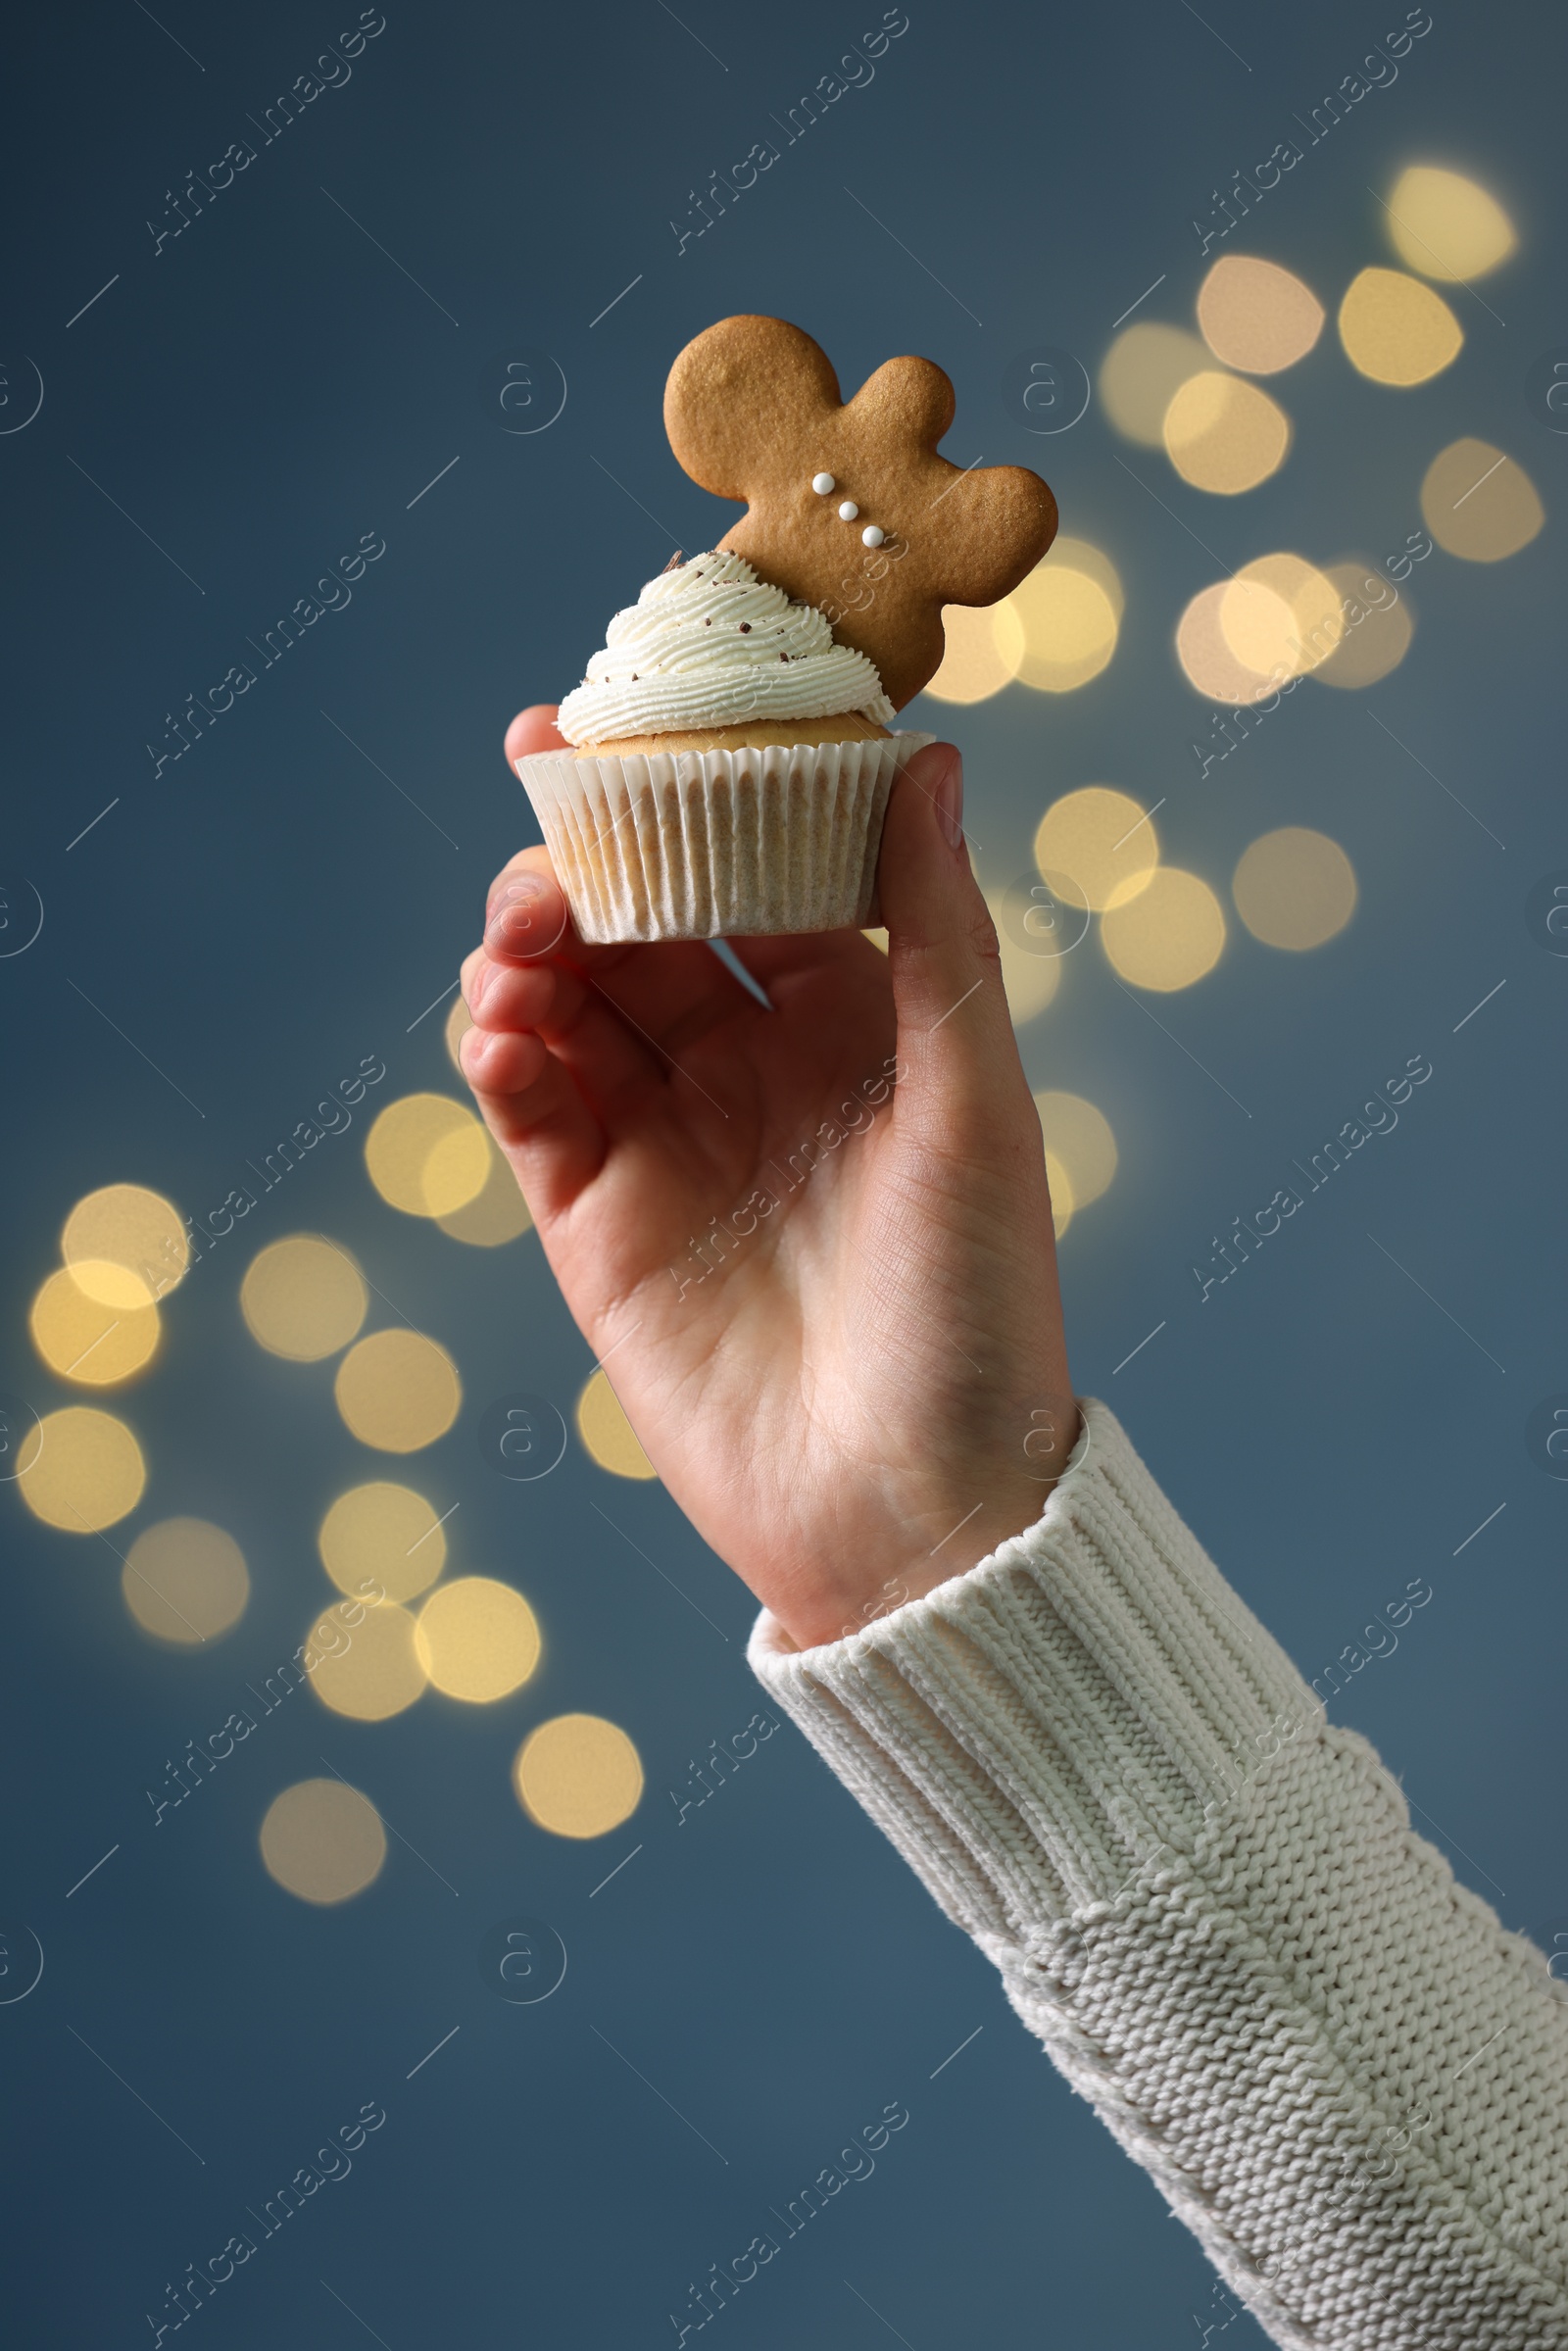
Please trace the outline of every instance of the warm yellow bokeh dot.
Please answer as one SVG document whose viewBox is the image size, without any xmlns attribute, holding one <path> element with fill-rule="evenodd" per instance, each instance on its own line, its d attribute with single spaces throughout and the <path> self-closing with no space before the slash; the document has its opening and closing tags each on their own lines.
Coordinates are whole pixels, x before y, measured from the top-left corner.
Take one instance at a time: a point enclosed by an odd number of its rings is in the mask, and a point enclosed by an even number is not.
<svg viewBox="0 0 1568 2351">
<path fill-rule="evenodd" d="M 992 608 L 947 606 L 942 612 L 946 650 L 939 669 L 922 690 L 936 700 L 956 705 L 975 704 L 996 694 L 1016 675 L 1015 665 L 1003 655 L 994 629 Z"/>
<path fill-rule="evenodd" d="M 335 1500 L 324 1517 L 317 1541 L 326 1574 L 343 1592 L 359 1598 L 370 1585 L 386 1599 L 403 1603 L 427 1589 L 439 1577 L 447 1555 L 446 1532 L 431 1504 L 421 1494 L 398 1483 L 374 1481 L 351 1489 Z"/>
<path fill-rule="evenodd" d="M 1045 879 L 1065 880 L 1077 886 L 1077 903 L 1099 912 L 1144 890 L 1157 865 L 1159 853 L 1154 827 L 1136 799 L 1110 787 L 1095 785 L 1077 789 L 1054 803 L 1038 825 L 1033 846 L 1036 866 Z"/>
<path fill-rule="evenodd" d="M 432 1685 L 444 1693 L 471 1703 L 490 1703 L 511 1694 L 527 1681 L 539 1660 L 541 1641 L 537 1621 L 529 1604 L 513 1587 L 493 1579 L 475 1576 L 459 1579 L 439 1589 L 420 1610 L 416 1629 L 416 1653 Z"/>
<path fill-rule="evenodd" d="M 1188 378 L 1210 365 L 1210 351 L 1199 337 L 1181 328 L 1155 322 L 1136 322 L 1117 335 L 1102 364 L 1099 381 L 1100 399 L 1113 426 L 1130 440 L 1152 449 L 1161 446 L 1163 420 L 1173 396 Z"/>
<path fill-rule="evenodd" d="M 404 1098 L 381 1110 L 366 1141 L 366 1164 L 373 1185 L 387 1202 L 405 1213 L 434 1218 L 452 1213 L 479 1196 L 490 1174 L 490 1147 L 486 1131 L 470 1109 L 448 1096 L 421 1092 Z"/>
<path fill-rule="evenodd" d="M 143 1187 L 119 1183 L 88 1194 L 73 1210 L 62 1232 L 62 1256 L 86 1294 L 104 1304 L 133 1308 L 167 1296 L 184 1276 L 190 1261 L 190 1246 L 181 1215 L 167 1199 Z"/>
<path fill-rule="evenodd" d="M 460 1078 L 464 1077 L 460 1053 L 461 1039 L 474 1024 L 466 1000 L 460 989 L 449 1010 L 444 1026 L 445 1048 L 453 1066 Z"/>
<path fill-rule="evenodd" d="M 1213 369 L 1191 376 L 1173 397 L 1163 422 L 1164 445 L 1176 470 L 1189 484 L 1216 495 L 1234 495 L 1250 491 L 1278 470 L 1290 446 L 1290 421 L 1277 404 L 1256 385 Z"/>
<path fill-rule="evenodd" d="M 1318 947 L 1344 929 L 1353 913 L 1358 892 L 1353 867 L 1344 850 L 1328 836 L 1306 827 L 1283 827 L 1259 837 L 1249 846 L 1236 867 L 1232 888 L 1238 914 L 1254 937 L 1274 948 L 1301 952 Z"/>
<path fill-rule="evenodd" d="M 251 1334 L 266 1350 L 294 1361 L 318 1361 L 347 1347 L 361 1329 L 368 1305 L 368 1292 L 357 1265 L 343 1247 L 320 1235 L 297 1234 L 269 1245 L 251 1261 L 240 1288 L 241 1310 Z"/>
<path fill-rule="evenodd" d="M 388 1846 L 377 1811 L 362 1793 L 336 1779 L 312 1779 L 290 1786 L 273 1800 L 261 1826 L 260 1844 L 265 1866 L 277 1884 L 300 1898 L 321 1906 L 349 1899 L 375 1879 L 384 1863 Z"/>
<path fill-rule="evenodd" d="M 1405 656 L 1413 637 L 1414 625 L 1406 595 L 1364 561 L 1352 561 L 1324 567 L 1324 575 L 1341 601 L 1343 632 L 1339 645 L 1312 673 L 1319 683 L 1345 689 L 1361 689 L 1389 674 Z"/>
<path fill-rule="evenodd" d="M 342 1360 L 335 1379 L 334 1392 L 339 1410 L 352 1435 L 376 1449 L 402 1453 L 420 1449 L 443 1436 L 456 1420 L 462 1398 L 461 1383 L 451 1357 L 436 1342 L 413 1330 L 381 1330 L 360 1341 Z"/>
<path fill-rule="evenodd" d="M 520 1746 L 512 1769 L 516 1797 L 537 1825 L 555 1834 L 579 1838 L 600 1837 L 622 1824 L 638 1806 L 645 1780 L 635 1744 L 617 1725 L 591 1714 L 566 1714 L 541 1724 Z"/>
<path fill-rule="evenodd" d="M 1388 202 L 1388 229 L 1393 243 L 1409 269 L 1440 280 L 1468 281 L 1493 269 L 1515 250 L 1517 239 L 1507 214 L 1485 189 L 1457 172 L 1432 167 L 1411 167 L 1400 175 Z"/>
<path fill-rule="evenodd" d="M 146 1528 L 131 1545 L 122 1570 L 122 1595 L 131 1614 L 145 1631 L 163 1641 L 191 1647 L 220 1638 L 239 1622 L 248 1602 L 251 1581 L 239 1544 L 222 1529 L 199 1518 L 175 1517 Z"/>
<path fill-rule="evenodd" d="M 1463 343 L 1462 329 L 1448 305 L 1429 286 L 1408 275 L 1380 268 L 1367 268 L 1354 278 L 1343 299 L 1339 317 L 1339 332 L 1348 357 L 1358 371 L 1373 381 L 1404 388 L 1426 381 L 1452 363 Z"/>
<path fill-rule="evenodd" d="M 368 1606 L 358 1625 L 345 1624 L 335 1608 L 310 1628 L 308 1653 L 317 1660 L 308 1677 L 321 1702 L 334 1712 L 361 1721 L 380 1721 L 404 1711 L 422 1694 L 428 1677 L 416 1645 L 416 1620 L 410 1612 L 390 1601 Z"/>
<path fill-rule="evenodd" d="M 1108 959 L 1121 978 L 1138 987 L 1162 993 L 1185 988 L 1202 978 L 1218 962 L 1225 941 L 1225 919 L 1216 896 L 1198 875 L 1163 865 L 1152 875 L 1148 887 L 1135 898 L 1108 910 L 1102 920 L 1102 938 Z"/>
<path fill-rule="evenodd" d="M 1187 678 L 1199 693 L 1216 701 L 1243 706 L 1256 703 L 1278 692 L 1281 679 L 1259 674 L 1237 659 L 1222 625 L 1222 615 L 1234 583 L 1222 580 L 1199 592 L 1184 609 L 1176 633 L 1176 656 Z M 1280 601 L 1274 624 L 1287 634 L 1293 617 L 1284 602 Z M 1259 587 L 1258 594 L 1271 593 Z"/>
<path fill-rule="evenodd" d="M 1024 684 L 1041 692 L 1072 692 L 1102 672 L 1115 653 L 1124 602 L 1123 589 L 1114 567 L 1099 549 L 1074 538 L 1058 538 L 1039 564 L 1010 596 L 991 610 L 991 624 L 1003 663 Z"/>
<path fill-rule="evenodd" d="M 1059 987 L 1064 957 L 1059 955 L 1034 955 L 1014 942 L 1005 925 L 1003 893 L 988 890 L 985 895 L 997 931 L 1004 986 L 1013 1026 L 1017 1028 L 1035 1017 L 1053 1002 Z"/>
<path fill-rule="evenodd" d="M 152 1358 L 160 1339 L 160 1314 L 143 1289 L 141 1304 L 108 1304 L 82 1285 L 83 1278 L 100 1290 L 118 1278 L 127 1283 L 135 1279 L 112 1263 L 88 1259 L 53 1273 L 37 1293 L 29 1314 L 29 1331 L 42 1360 L 60 1377 L 95 1387 L 112 1386 L 131 1376 Z"/>
<path fill-rule="evenodd" d="M 1070 1178 L 1066 1167 L 1048 1146 L 1045 1152 L 1048 1185 L 1052 1206 L 1054 1238 L 1059 1241 L 1071 1223 L 1075 1205 Z"/>
<path fill-rule="evenodd" d="M 532 1219 L 513 1169 L 488 1135 L 489 1170 L 484 1187 L 469 1202 L 435 1219 L 439 1229 L 450 1237 L 474 1247 L 492 1248 L 505 1245 L 532 1228 Z"/>
<path fill-rule="evenodd" d="M 1263 677 L 1300 676 L 1314 668 L 1336 649 L 1344 634 L 1343 599 L 1325 573 L 1296 555 L 1282 552 L 1259 557 L 1243 566 L 1226 586 L 1219 605 L 1219 624 L 1226 643 L 1244 667 Z"/>
<path fill-rule="evenodd" d="M 1305 284 L 1289 270 L 1255 256 L 1224 256 L 1212 266 L 1200 291 L 1197 306 L 1200 325 L 1212 352 L 1224 365 L 1250 373 L 1271 373 L 1292 366 L 1313 348 L 1323 327 L 1325 312 Z"/>
<path fill-rule="evenodd" d="M 578 1433 L 588 1452 L 601 1467 L 620 1477 L 641 1480 L 655 1479 L 658 1474 L 633 1431 L 604 1368 L 592 1373 L 579 1397 L 575 1414 Z"/>
<path fill-rule="evenodd" d="M 1074 1208 L 1084 1208 L 1107 1191 L 1119 1163 L 1116 1144 L 1109 1122 L 1095 1104 L 1077 1094 L 1055 1090 L 1037 1092 L 1033 1100 L 1041 1119 L 1049 1159 L 1054 1157 L 1065 1171 Z"/>
<path fill-rule="evenodd" d="M 1511 457 L 1482 439 L 1467 436 L 1449 445 L 1433 461 L 1421 484 L 1421 511 L 1430 534 L 1447 553 L 1474 562 L 1495 562 L 1513 555 L 1537 536 L 1545 519 L 1542 503 L 1528 474 Z"/>
<path fill-rule="evenodd" d="M 48 1414 L 26 1434 L 19 1452 L 17 1481 L 24 1502 L 45 1523 L 71 1533 L 95 1533 L 117 1522 L 136 1506 L 146 1484 L 146 1470 L 140 1448 L 129 1428 L 115 1416 L 95 1408 L 72 1405 Z"/>
</svg>

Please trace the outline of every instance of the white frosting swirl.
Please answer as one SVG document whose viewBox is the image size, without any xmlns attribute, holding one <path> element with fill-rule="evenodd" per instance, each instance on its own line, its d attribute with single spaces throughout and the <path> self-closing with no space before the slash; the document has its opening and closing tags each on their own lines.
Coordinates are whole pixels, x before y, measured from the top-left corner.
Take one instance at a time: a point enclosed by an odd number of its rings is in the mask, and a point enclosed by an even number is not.
<svg viewBox="0 0 1568 2351">
<path fill-rule="evenodd" d="M 591 658 L 584 682 L 562 702 L 557 724 L 568 743 L 609 743 L 626 737 L 767 720 L 823 718 L 857 710 L 878 725 L 889 726 L 896 714 L 870 659 L 836 642 L 825 616 L 813 607 L 793 602 L 737 556 L 709 552 L 661 574 L 645 586 L 635 606 L 619 612 L 609 625 L 606 648 Z"/>
</svg>

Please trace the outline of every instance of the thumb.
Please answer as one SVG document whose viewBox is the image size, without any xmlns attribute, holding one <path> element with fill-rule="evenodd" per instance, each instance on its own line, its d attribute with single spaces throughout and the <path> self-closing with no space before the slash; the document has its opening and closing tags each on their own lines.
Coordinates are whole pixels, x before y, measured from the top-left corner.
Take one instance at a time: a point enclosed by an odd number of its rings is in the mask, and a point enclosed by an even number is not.
<svg viewBox="0 0 1568 2351">
<path fill-rule="evenodd" d="M 1027 1104 L 1028 1097 L 1004 986 L 995 925 L 970 866 L 962 825 L 963 764 L 956 747 L 939 742 L 921 750 L 899 775 L 890 797 L 879 855 L 878 891 L 880 916 L 888 931 L 890 967 L 897 1018 L 902 1098 L 951 1138 L 972 1116 L 994 1131 L 1000 1111 Z"/>
</svg>

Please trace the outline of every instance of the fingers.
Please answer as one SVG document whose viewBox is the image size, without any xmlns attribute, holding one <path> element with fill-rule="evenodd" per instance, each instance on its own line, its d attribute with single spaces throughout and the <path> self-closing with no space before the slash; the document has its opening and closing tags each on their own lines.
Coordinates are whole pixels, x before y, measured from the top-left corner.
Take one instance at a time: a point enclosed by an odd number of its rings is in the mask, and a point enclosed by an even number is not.
<svg viewBox="0 0 1568 2351">
<path fill-rule="evenodd" d="M 510 767 L 519 758 L 550 750 L 560 750 L 568 748 L 555 724 L 558 705 L 538 705 L 527 708 L 515 716 L 507 730 L 505 741 L 505 755 Z"/>
<path fill-rule="evenodd" d="M 877 869 L 880 909 L 888 934 L 901 1060 L 908 1064 L 912 1084 L 899 1092 L 909 1115 L 933 1121 L 933 1138 L 963 1132 L 975 1118 L 991 1119 L 1029 1101 L 1003 983 L 995 927 L 970 867 L 961 826 L 962 769 L 960 755 L 953 745 L 935 744 L 919 752 L 896 782 L 889 803 Z"/>
<path fill-rule="evenodd" d="M 476 1027 L 465 1033 L 459 1048 L 463 1068 L 487 1126 L 512 1162 L 536 1222 L 542 1226 L 566 1209 L 598 1173 L 608 1150 L 605 1132 L 564 1063 L 552 1054 L 537 1034 L 498 1034 Z"/>
</svg>

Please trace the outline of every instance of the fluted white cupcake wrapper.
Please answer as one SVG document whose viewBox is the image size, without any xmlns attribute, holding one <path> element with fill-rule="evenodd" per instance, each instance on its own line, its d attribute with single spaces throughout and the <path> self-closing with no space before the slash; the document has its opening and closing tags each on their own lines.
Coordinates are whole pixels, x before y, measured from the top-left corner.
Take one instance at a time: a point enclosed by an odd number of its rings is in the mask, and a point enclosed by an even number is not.
<svg viewBox="0 0 1568 2351">
<path fill-rule="evenodd" d="M 578 759 L 566 753 L 540 753 L 515 760 L 581 938 L 593 943 L 804 933 L 864 924 L 868 918 L 884 814 L 895 773 L 934 736 L 910 732 L 865 742 Z"/>
</svg>

